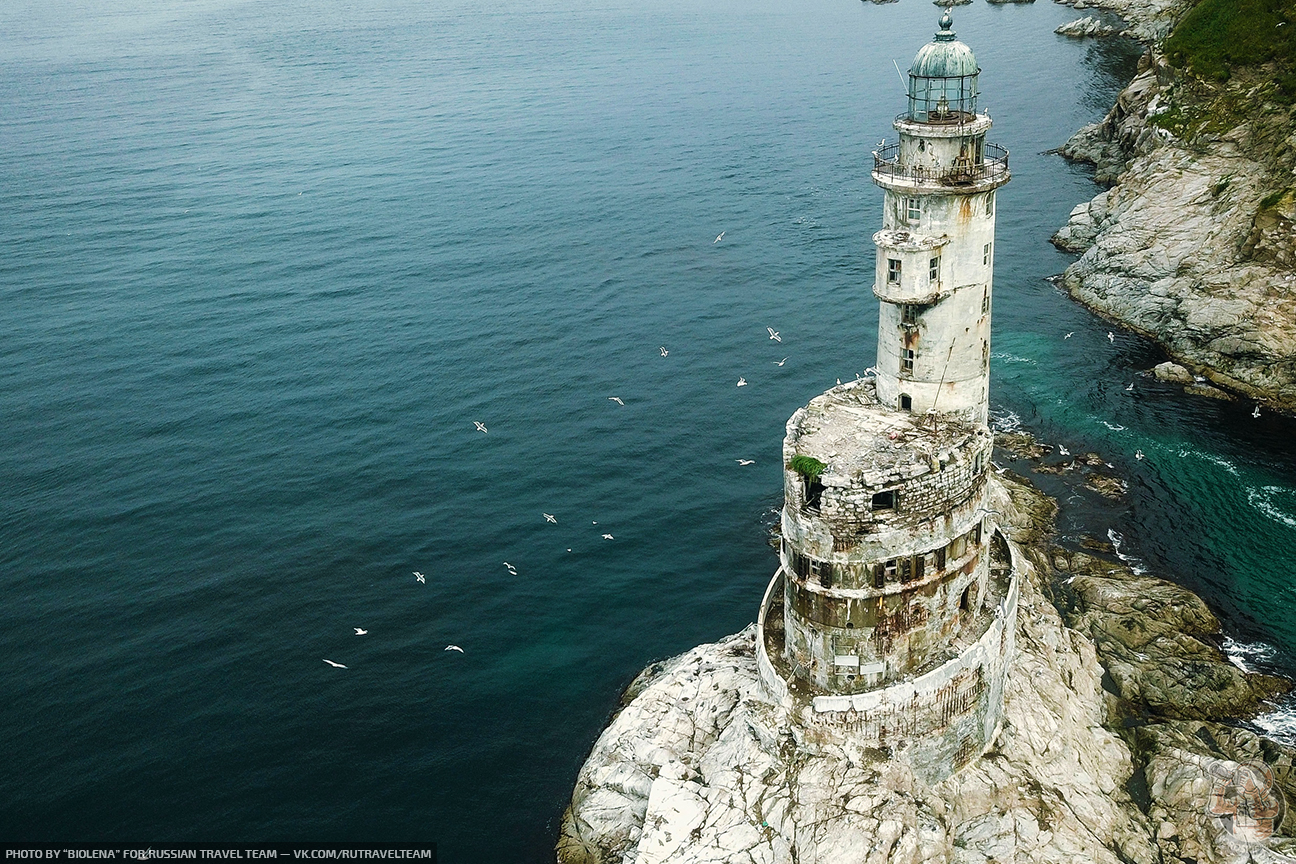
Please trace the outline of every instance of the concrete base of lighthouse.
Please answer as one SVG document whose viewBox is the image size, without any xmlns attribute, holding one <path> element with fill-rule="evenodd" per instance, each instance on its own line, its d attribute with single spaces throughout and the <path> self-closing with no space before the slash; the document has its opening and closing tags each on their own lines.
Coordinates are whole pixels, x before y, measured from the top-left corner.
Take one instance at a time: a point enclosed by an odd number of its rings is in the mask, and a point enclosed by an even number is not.
<svg viewBox="0 0 1296 864">
<path fill-rule="evenodd" d="M 784 655 L 784 570 L 779 567 L 765 592 L 758 617 L 756 647 L 758 671 L 767 693 L 796 719 L 807 742 L 848 743 L 882 752 L 909 765 L 917 777 L 927 783 L 940 782 L 983 754 L 993 742 L 1003 717 L 1004 679 L 1013 653 L 1018 594 L 1019 553 L 998 529 L 992 535 L 990 576 L 984 614 L 968 636 L 953 646 L 948 659 L 909 678 L 865 692 L 846 695 L 828 694 L 795 677 Z"/>
</svg>

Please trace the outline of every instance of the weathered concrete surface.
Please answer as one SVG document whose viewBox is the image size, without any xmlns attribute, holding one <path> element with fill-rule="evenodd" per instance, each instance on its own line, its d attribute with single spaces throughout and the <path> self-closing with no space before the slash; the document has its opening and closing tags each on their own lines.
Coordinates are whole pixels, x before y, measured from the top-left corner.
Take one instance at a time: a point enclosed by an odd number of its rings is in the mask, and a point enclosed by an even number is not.
<svg viewBox="0 0 1296 864">
<path fill-rule="evenodd" d="M 1092 639 L 1066 626 L 1040 588 L 1059 553 L 1047 548 L 1053 502 L 1014 479 L 995 479 L 992 504 L 1034 564 L 1021 583 L 1017 657 L 1007 677 L 1004 725 L 989 753 L 943 783 L 925 787 L 883 751 L 807 744 L 781 708 L 769 701 L 759 683 L 753 652 L 753 628 L 648 668 L 627 692 L 626 704 L 599 739 L 580 773 L 557 848 L 559 862 L 878 862 L 1156 862 L 1190 852 L 1201 862 L 1230 860 L 1218 823 L 1202 815 L 1204 760 L 1226 758 L 1176 720 L 1138 728 L 1133 750 L 1112 729 L 1124 725 L 1114 711 L 1133 705 L 1191 716 L 1172 700 L 1189 692 L 1160 663 L 1228 663 L 1202 639 L 1218 629 L 1213 615 L 1192 595 L 1164 582 L 1146 603 L 1144 583 L 1124 592 L 1090 574 L 1081 586 L 1091 603 L 1076 614 L 1121 651 L 1140 644 L 1146 656 L 1126 661 L 1130 670 L 1155 684 L 1129 683 L 1120 700 L 1102 689 L 1103 669 Z M 1255 752 L 1286 772 L 1291 754 L 1270 743 L 1247 742 L 1239 730 L 1226 730 L 1223 737 Z M 1126 785 L 1145 753 L 1152 798 L 1149 817 L 1129 796 Z M 1222 701 L 1190 694 L 1200 716 L 1218 716 Z M 1153 635 L 1141 642 L 1121 638 L 1122 614 L 1139 624 L 1130 630 Z M 1188 630 L 1188 643 L 1159 628 L 1160 616 Z M 1228 677 L 1230 687 L 1253 694 L 1267 684 Z"/>
<path fill-rule="evenodd" d="M 1296 411 L 1296 199 L 1282 191 L 1290 184 L 1296 144 L 1291 109 L 1271 103 L 1273 84 L 1261 75 L 1217 85 L 1187 80 L 1150 54 L 1103 122 L 1079 131 L 1060 151 L 1069 158 L 1094 163 L 1098 182 L 1116 184 L 1075 209 L 1052 241 L 1062 249 L 1084 253 L 1064 274 L 1063 287 L 1080 302 L 1161 344 L 1176 360 L 1220 387 L 1287 411 Z M 1219 396 L 1218 392 L 1195 387 L 1200 395 Z"/>
</svg>

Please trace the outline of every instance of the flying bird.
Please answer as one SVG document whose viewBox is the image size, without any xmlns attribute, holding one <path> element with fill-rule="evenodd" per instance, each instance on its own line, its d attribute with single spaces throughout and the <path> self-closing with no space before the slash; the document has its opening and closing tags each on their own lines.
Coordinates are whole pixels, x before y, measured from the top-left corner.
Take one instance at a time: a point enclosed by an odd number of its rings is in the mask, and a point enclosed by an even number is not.
<svg viewBox="0 0 1296 864">
<path fill-rule="evenodd" d="M 475 426 L 477 430 L 483 433 L 487 433 L 487 427 L 483 423 L 478 421 L 474 421 Z"/>
<path fill-rule="evenodd" d="M 507 568 L 511 575 L 517 576 L 517 571 L 515 567 L 508 562 L 503 562 L 503 565 Z"/>
<path fill-rule="evenodd" d="M 460 647 L 456 645 L 450 644 L 452 645 L 447 645 L 444 651 L 456 651 L 460 653 L 464 653 L 464 650 Z"/>
<path fill-rule="evenodd" d="M 784 365 L 784 364 L 788 358 L 786 357 L 781 360 L 773 364 L 780 367 Z"/>
<path fill-rule="evenodd" d="M 1260 410 L 1260 405 L 1256 404 L 1253 411 L 1251 415 L 1254 418 L 1259 418 L 1261 413 Z"/>
<path fill-rule="evenodd" d="M 349 668 L 342 664 L 326 659 L 322 661 L 333 667 L 340 668 Z"/>
<path fill-rule="evenodd" d="M 368 633 L 369 630 L 356 627 L 352 629 L 354 629 L 356 635 L 364 635 Z"/>
<path fill-rule="evenodd" d="M 623 400 L 618 397 L 608 397 L 609 401 L 613 401 L 620 405 L 624 405 Z"/>
<path fill-rule="evenodd" d="M 661 356 L 664 357 L 668 356 L 668 350 L 664 346 L 660 346 L 659 349 Z"/>
<path fill-rule="evenodd" d="M 602 535 L 603 539 L 609 540 L 613 540 L 614 536 L 609 533 L 605 533 Z"/>
<path fill-rule="evenodd" d="M 1065 334 L 1063 338 L 1067 339 L 1071 338 L 1074 334 L 1074 332 L 1073 331 Z"/>
<path fill-rule="evenodd" d="M 547 522 L 556 524 L 557 522 L 556 518 L 553 514 L 544 513 L 542 514 Z"/>
<path fill-rule="evenodd" d="M 754 464 L 755 460 L 745 459 L 735 459 L 739 464 L 743 466 Z"/>
<path fill-rule="evenodd" d="M 1135 385 L 1132 381 L 1125 389 L 1126 392 L 1130 392 L 1134 391 L 1135 387 Z"/>
<path fill-rule="evenodd" d="M 1067 456 L 1071 455 L 1069 451 L 1063 446 L 1059 444 L 1058 448 L 1059 454 L 1063 456 Z"/>
<path fill-rule="evenodd" d="M 737 387 L 747 386 L 747 383 L 744 377 L 740 377 L 736 385 Z"/>
<path fill-rule="evenodd" d="M 1109 342 L 1114 343 L 1114 332 L 1109 331 L 1107 335 Z"/>
<path fill-rule="evenodd" d="M 781 343 L 781 337 L 779 334 L 779 332 L 770 327 L 767 327 L 770 339 Z"/>
<path fill-rule="evenodd" d="M 1141 450 L 1136 450 L 1135 456 L 1136 460 L 1141 460 L 1145 458 L 1145 454 Z"/>
<path fill-rule="evenodd" d="M 425 583 L 425 578 L 423 573 L 416 571 L 414 571 L 413 574 L 416 578 L 419 583 Z"/>
<path fill-rule="evenodd" d="M 722 231 L 716 238 L 713 242 L 713 245 L 720 242 L 724 238 L 725 231 Z"/>
</svg>

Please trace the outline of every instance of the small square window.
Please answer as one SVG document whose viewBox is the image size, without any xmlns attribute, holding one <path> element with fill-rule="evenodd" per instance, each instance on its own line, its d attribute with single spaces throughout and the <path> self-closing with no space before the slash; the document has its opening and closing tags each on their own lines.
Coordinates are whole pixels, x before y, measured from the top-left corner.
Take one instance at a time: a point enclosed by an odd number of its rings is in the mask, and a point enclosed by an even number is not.
<svg viewBox="0 0 1296 864">
<path fill-rule="evenodd" d="M 871 505 L 873 510 L 880 510 L 893 509 L 895 506 L 895 490 L 888 490 L 873 494 Z M 894 567 L 894 562 L 890 562 L 890 566 Z"/>
<path fill-rule="evenodd" d="M 915 198 L 908 198 L 906 202 L 907 217 L 908 221 L 913 222 L 920 220 L 921 216 L 921 199 Z"/>
<path fill-rule="evenodd" d="M 901 261 L 898 259 L 888 259 L 888 270 L 887 281 L 891 284 L 899 284 L 901 280 Z"/>
<path fill-rule="evenodd" d="M 909 325 L 915 324 L 918 316 L 919 307 L 913 304 L 901 304 L 900 313 L 901 323 Z"/>
<path fill-rule="evenodd" d="M 930 259 L 929 264 L 929 281 L 933 283 L 937 282 L 939 278 L 940 264 L 940 256 L 935 256 Z"/>
</svg>

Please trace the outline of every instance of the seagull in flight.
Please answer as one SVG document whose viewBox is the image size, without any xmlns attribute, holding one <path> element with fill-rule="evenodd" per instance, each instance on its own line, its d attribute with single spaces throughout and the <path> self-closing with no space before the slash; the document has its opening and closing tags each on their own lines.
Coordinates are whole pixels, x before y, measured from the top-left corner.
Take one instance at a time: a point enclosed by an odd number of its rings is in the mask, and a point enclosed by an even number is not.
<svg viewBox="0 0 1296 864">
<path fill-rule="evenodd" d="M 776 331 L 771 327 L 767 327 L 770 339 L 781 343 L 781 337 L 778 331 Z"/>
<path fill-rule="evenodd" d="M 1070 338 L 1074 335 L 1074 331 L 1065 334 L 1063 338 L 1065 339 L 1069 339 Z"/>
<path fill-rule="evenodd" d="M 358 636 L 367 634 L 369 632 L 367 629 L 357 628 L 353 628 L 355 631 L 355 635 L 359 635 Z"/>
<path fill-rule="evenodd" d="M 1114 344 L 1114 332 L 1109 331 L 1106 337 L 1110 340 L 1108 341 Z"/>
<path fill-rule="evenodd" d="M 1135 385 L 1132 381 L 1125 389 L 1126 392 L 1130 392 L 1134 391 L 1135 387 Z"/>
<path fill-rule="evenodd" d="M 620 405 L 624 405 L 623 400 L 618 397 L 608 397 L 609 401 L 613 401 Z"/>
<path fill-rule="evenodd" d="M 660 346 L 659 349 L 661 356 L 664 357 L 668 356 L 668 350 L 664 346 Z"/>
<path fill-rule="evenodd" d="M 1260 410 L 1260 405 L 1256 404 L 1253 411 L 1251 415 L 1254 418 L 1259 418 L 1261 413 Z"/>
<path fill-rule="evenodd" d="M 464 650 L 460 647 L 456 645 L 451 644 L 447 645 L 444 651 L 456 651 L 460 653 L 464 653 Z"/>
<path fill-rule="evenodd" d="M 425 583 L 425 576 L 421 572 L 415 571 L 413 573 L 419 583 Z"/>
<path fill-rule="evenodd" d="M 747 382 L 746 382 L 745 378 L 740 376 L 740 377 L 736 385 L 737 387 L 747 386 Z"/>
<path fill-rule="evenodd" d="M 1058 445 L 1058 450 L 1060 455 L 1065 456 L 1071 455 L 1069 451 L 1062 445 Z"/>
<path fill-rule="evenodd" d="M 508 562 L 503 562 L 503 565 L 507 568 L 511 575 L 515 576 L 518 575 L 516 568 Z"/>
<path fill-rule="evenodd" d="M 326 659 L 322 661 L 333 667 L 338 668 L 344 668 L 342 669 L 349 668 L 342 664 Z"/>
<path fill-rule="evenodd" d="M 1136 451 L 1135 456 L 1136 460 L 1141 460 L 1145 458 L 1145 454 L 1140 449 Z"/>
<path fill-rule="evenodd" d="M 614 536 L 609 533 L 605 533 L 602 535 L 603 539 L 609 540 L 613 540 Z"/>
<path fill-rule="evenodd" d="M 487 433 L 487 427 L 483 423 L 478 421 L 474 421 L 475 426 L 477 430 L 483 433 Z"/>
<path fill-rule="evenodd" d="M 720 242 L 724 238 L 725 231 L 722 231 L 716 238 L 713 242 L 713 246 L 714 245 Z"/>
<path fill-rule="evenodd" d="M 553 514 L 543 513 L 543 515 L 547 522 L 557 524 L 557 519 Z"/>
<path fill-rule="evenodd" d="M 745 459 L 736 459 L 735 461 L 742 466 L 754 464 L 755 460 Z"/>
<path fill-rule="evenodd" d="M 782 367 L 788 358 L 786 357 L 779 361 L 773 364 L 780 367 Z"/>
</svg>

